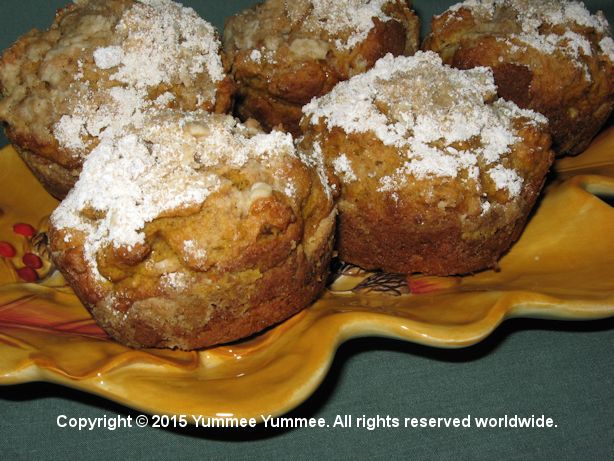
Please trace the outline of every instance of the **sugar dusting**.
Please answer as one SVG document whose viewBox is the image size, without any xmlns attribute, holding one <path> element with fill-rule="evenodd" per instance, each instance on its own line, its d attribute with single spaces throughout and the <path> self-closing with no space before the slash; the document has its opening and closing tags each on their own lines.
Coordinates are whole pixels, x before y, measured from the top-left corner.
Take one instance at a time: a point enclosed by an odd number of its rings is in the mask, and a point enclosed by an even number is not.
<svg viewBox="0 0 614 461">
<path fill-rule="evenodd" d="M 260 63 L 262 58 L 262 52 L 256 49 L 255 49 L 251 51 L 250 55 L 250 59 L 255 62 L 258 63 Z"/>
<path fill-rule="evenodd" d="M 169 0 L 142 0 L 126 12 L 116 28 L 118 33 L 127 37 L 122 44 L 123 56 L 119 69 L 111 78 L 118 81 L 140 87 L 153 86 L 202 73 L 206 71 L 214 82 L 222 80 L 224 76 L 222 65 L 218 54 L 219 44 L 215 38 L 215 32 L 213 26 L 199 17 L 193 9 L 184 7 Z"/>
<path fill-rule="evenodd" d="M 85 160 L 80 178 L 74 188 L 50 217 L 54 228 L 80 230 L 85 234 L 84 253 L 93 273 L 99 275 L 95 256 L 99 250 L 107 246 L 130 248 L 145 243 L 144 226 L 164 213 L 203 203 L 209 195 L 219 190 L 226 180 L 215 173 L 216 168 L 229 166 L 240 168 L 252 159 L 265 166 L 273 162 L 285 162 L 284 158 L 300 156 L 295 151 L 292 138 L 289 134 L 274 131 L 270 134 L 254 133 L 230 116 L 214 115 L 201 111 L 186 114 L 168 110 L 149 114 L 140 128 L 128 127 L 124 135 L 113 138 L 104 138 Z M 194 241 L 185 241 L 184 250 L 198 259 L 207 259 L 206 249 L 197 247 Z M 287 177 L 283 176 L 278 179 L 281 188 L 294 189 Z"/>
<path fill-rule="evenodd" d="M 170 291 L 175 291 L 179 292 L 184 291 L 189 287 L 190 283 L 190 276 L 184 273 L 180 272 L 170 272 L 162 275 L 160 280 L 161 286 Z"/>
<path fill-rule="evenodd" d="M 333 168 L 336 174 L 340 176 L 345 182 L 349 182 L 356 181 L 357 177 L 352 168 L 351 162 L 346 155 L 342 153 L 342 154 L 332 161 Z"/>
<path fill-rule="evenodd" d="M 505 40 L 515 47 L 528 46 L 546 54 L 562 53 L 572 60 L 578 68 L 582 69 L 586 80 L 591 81 L 590 72 L 582 57 L 589 57 L 599 53 L 614 63 L 614 44 L 611 39 L 608 21 L 601 11 L 591 14 L 582 2 L 562 0 L 468 0 L 451 6 L 450 11 L 455 12 L 462 8 L 468 9 L 480 22 L 495 20 L 499 17 L 508 17 L 510 10 L 521 30 L 517 33 L 511 33 Z M 585 36 L 593 33 L 605 37 L 597 44 L 593 45 Z"/>
<path fill-rule="evenodd" d="M 108 47 L 104 47 L 98 48 L 94 51 L 93 55 L 96 66 L 102 69 L 109 69 L 117 66 L 121 64 L 124 53 L 122 47 L 118 46 L 110 46 Z"/>
<path fill-rule="evenodd" d="M 108 71 L 110 83 L 117 82 L 115 86 L 84 81 L 82 72 L 75 76 L 74 86 L 78 92 L 72 113 L 63 116 L 54 127 L 54 134 L 60 145 L 84 155 L 91 143 L 91 138 L 113 137 L 121 134 L 123 128 L 129 125 L 140 126 L 147 109 L 165 107 L 175 97 L 170 93 L 152 100 L 148 91 L 160 85 L 170 86 L 193 81 L 205 72 L 213 83 L 220 81 L 225 77 L 219 53 L 220 44 L 211 25 L 199 17 L 194 10 L 169 0 L 140 0 L 126 10 L 115 28 L 115 35 L 122 40 L 121 44 L 96 48 L 92 54 L 97 69 Z M 215 99 L 215 93 L 200 95 L 200 102 Z"/>
<path fill-rule="evenodd" d="M 186 254 L 190 257 L 196 260 L 197 264 L 205 264 L 207 257 L 207 253 L 206 249 L 198 246 L 198 243 L 193 240 L 186 240 L 183 244 L 183 249 Z"/>
<path fill-rule="evenodd" d="M 382 11 L 383 6 L 391 0 L 313 0 L 306 2 L 300 2 L 285 0 L 285 5 L 290 18 L 302 28 L 316 33 L 325 32 L 332 36 L 347 34 L 347 39 L 335 38 L 335 45 L 340 49 L 350 49 L 366 39 L 370 30 L 374 27 L 374 17 L 384 22 L 393 19 Z M 310 10 L 305 12 L 305 3 Z"/>
<path fill-rule="evenodd" d="M 610 62 L 614 64 L 614 40 L 610 37 L 604 37 L 599 43 L 601 49 L 603 54 L 607 56 Z"/>
<path fill-rule="evenodd" d="M 411 178 L 444 177 L 455 178 L 463 174 L 469 178 L 478 179 L 483 169 L 498 188 L 506 190 L 511 198 L 521 193 L 522 179 L 514 170 L 502 166 L 499 162 L 510 153 L 513 145 L 520 140 L 513 125 L 515 120 L 521 118 L 532 124 L 546 124 L 546 118 L 532 111 L 520 109 L 512 103 L 498 99 L 491 103 L 497 93 L 491 70 L 479 68 L 463 71 L 443 65 L 439 56 L 431 52 L 418 52 L 414 57 L 394 57 L 390 54 L 378 61 L 373 69 L 346 82 L 338 84 L 329 94 L 312 101 L 302 109 L 313 125 L 323 121 L 329 129 L 340 127 L 347 133 L 373 133 L 384 145 L 397 147 L 405 159 L 403 166 L 389 176 L 381 177 L 379 192 L 394 192 Z M 335 169 L 346 175 L 348 166 L 341 157 L 332 162 Z"/>
</svg>

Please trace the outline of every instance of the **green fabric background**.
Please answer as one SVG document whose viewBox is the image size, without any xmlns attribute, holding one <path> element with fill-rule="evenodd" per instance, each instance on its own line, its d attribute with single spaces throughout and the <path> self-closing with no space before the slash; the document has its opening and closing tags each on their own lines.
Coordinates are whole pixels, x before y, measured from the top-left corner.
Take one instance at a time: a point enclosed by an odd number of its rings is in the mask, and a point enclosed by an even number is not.
<svg viewBox="0 0 614 461">
<path fill-rule="evenodd" d="M 393 340 L 377 338 L 355 339 L 341 346 L 327 378 L 314 395 L 287 417 L 324 417 L 331 425 L 336 415 L 410 417 L 536 415 L 546 414 L 554 419 L 558 427 L 547 429 L 344 429 L 340 428 L 281 430 L 259 428 L 247 430 L 214 430 L 190 428 L 186 430 L 120 429 L 112 432 L 101 429 L 89 432 L 57 428 L 56 419 L 61 413 L 71 417 L 95 417 L 138 414 L 128 408 L 70 389 L 44 383 L 0 387 L 0 458 L 5 459 L 57 459 L 68 454 L 82 459 L 113 458 L 145 459 L 201 458 L 205 459 L 290 457 L 299 459 L 324 458 L 495 459 L 545 459 L 614 460 L 614 319 L 589 322 L 564 322 L 529 320 L 509 320 L 485 341 L 473 347 L 461 350 L 439 350 Z M 2 0 L 0 8 L 0 49 L 5 48 L 21 34 L 33 27 L 45 28 L 51 21 L 53 13 L 65 1 L 19 0 Z M 220 28 L 225 17 L 255 2 L 248 0 L 193 0 L 184 2 Z M 452 1 L 415 1 L 416 8 L 428 26 L 430 15 L 443 11 Z M 587 2 L 591 10 L 603 9 L 614 24 L 614 1 L 602 0 Z M 5 137 L 0 137 L 0 146 L 6 143 Z"/>
</svg>

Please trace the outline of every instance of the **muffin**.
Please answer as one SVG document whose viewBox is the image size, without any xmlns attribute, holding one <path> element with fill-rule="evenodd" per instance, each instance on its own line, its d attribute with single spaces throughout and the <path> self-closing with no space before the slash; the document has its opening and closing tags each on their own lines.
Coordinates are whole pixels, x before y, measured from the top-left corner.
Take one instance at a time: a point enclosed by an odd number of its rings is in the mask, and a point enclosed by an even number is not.
<svg viewBox="0 0 614 461">
<path fill-rule="evenodd" d="M 85 158 L 103 137 L 120 133 L 127 124 L 140 125 L 147 109 L 169 107 L 184 110 L 202 110 L 224 112 L 230 108 L 233 86 L 223 67 L 220 52 L 221 45 L 212 26 L 197 16 L 194 11 L 169 0 L 144 1 L 128 0 L 81 0 L 59 11 L 49 30 L 42 32 L 34 30 L 21 37 L 0 59 L 0 120 L 6 123 L 7 136 L 35 175 L 53 196 L 63 198 L 76 181 Z"/>
<path fill-rule="evenodd" d="M 519 236 L 553 159 L 546 117 L 496 97 L 496 88 L 490 68 L 477 68 L 463 71 L 443 65 L 437 54 L 419 52 L 413 57 L 384 57 L 366 73 L 339 84 L 328 94 L 304 106 L 302 149 L 310 148 L 324 157 L 325 165 L 333 171 L 340 183 L 340 192 L 337 248 L 341 259 L 368 269 L 382 269 L 389 272 L 446 275 L 468 273 L 495 266 L 497 260 Z"/>
<path fill-rule="evenodd" d="M 291 2 L 283 0 L 267 0 L 232 17 L 227 22 L 223 35 L 224 52 L 238 86 L 236 113 L 242 119 L 255 118 L 267 130 L 276 127 L 298 135 L 302 106 L 315 97 L 325 94 L 337 83 L 371 68 L 376 61 L 389 52 L 395 55 L 411 55 L 418 49 L 419 23 L 407 0 L 298 0 Z"/>
<path fill-rule="evenodd" d="M 192 349 L 239 339 L 283 320 L 310 304 L 324 287 L 331 253 L 336 211 L 320 158 L 295 151 L 291 135 L 279 132 L 267 134 L 240 124 L 232 116 L 202 112 L 186 113 L 168 109 L 148 115 L 139 128 L 127 127 L 123 135 L 101 140 L 84 162 L 82 174 L 75 186 L 51 216 L 50 245 L 53 260 L 100 326 L 118 341 L 129 346 Z"/>
<path fill-rule="evenodd" d="M 492 68 L 500 96 L 522 107 L 540 112 L 549 119 L 554 148 L 558 155 L 575 155 L 583 151 L 607 120 L 614 105 L 614 43 L 607 20 L 601 12 L 591 15 L 582 3 L 572 1 L 538 0 L 471 0 L 453 6 L 443 14 L 432 19 L 432 31 L 425 41 L 424 48 L 438 52 L 445 63 L 464 69 L 480 66 Z"/>
</svg>

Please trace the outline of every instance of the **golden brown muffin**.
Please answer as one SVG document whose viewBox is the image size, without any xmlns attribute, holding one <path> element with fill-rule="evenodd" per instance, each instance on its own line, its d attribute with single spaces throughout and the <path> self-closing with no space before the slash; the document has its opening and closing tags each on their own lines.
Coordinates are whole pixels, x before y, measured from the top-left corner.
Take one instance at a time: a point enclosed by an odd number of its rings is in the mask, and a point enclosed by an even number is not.
<svg viewBox="0 0 614 461">
<path fill-rule="evenodd" d="M 338 85 L 328 94 L 305 105 L 302 123 L 305 133 L 300 145 L 323 154 L 326 165 L 334 171 L 341 183 L 337 246 L 341 259 L 368 269 L 382 269 L 389 272 L 443 275 L 466 273 L 494 266 L 498 258 L 519 236 L 553 159 L 545 117 L 530 110 L 520 109 L 513 103 L 498 99 L 491 71 L 485 67 L 462 71 L 443 65 L 437 54 L 418 52 L 414 57 L 393 57 L 389 55 L 378 61 L 373 69 Z"/>
<path fill-rule="evenodd" d="M 189 113 L 168 110 L 147 117 L 139 129 L 127 128 L 125 134 L 114 139 L 103 138 L 86 160 L 79 181 L 51 216 L 50 247 L 55 263 L 102 328 L 118 341 L 134 347 L 158 347 L 192 349 L 239 339 L 283 320 L 310 304 L 324 287 L 331 253 L 336 211 L 320 158 L 296 152 L 290 135 L 279 132 L 266 134 L 238 123 L 233 117 L 203 112 Z"/>
<path fill-rule="evenodd" d="M 169 0 L 81 0 L 59 11 L 50 29 L 43 32 L 33 30 L 19 39 L 0 59 L 0 121 L 6 122 L 7 135 L 30 168 L 51 194 L 59 198 L 64 197 L 77 178 L 84 159 L 100 138 L 118 133 L 128 124 L 140 125 L 144 112 L 151 108 L 169 107 L 184 110 L 204 109 L 209 111 L 224 112 L 230 109 L 233 86 L 222 65 L 220 53 L 221 45 L 212 26 L 197 16 L 194 11 Z"/>
<path fill-rule="evenodd" d="M 526 108 L 540 112 L 549 119 L 554 148 L 558 155 L 575 155 L 583 151 L 607 120 L 614 106 L 614 45 L 608 23 L 601 11 L 592 16 L 582 3 L 573 1 L 535 0 L 471 0 L 455 5 L 441 15 L 433 18 L 431 33 L 425 41 L 424 48 L 438 52 L 446 63 L 462 69 L 483 66 L 492 68 L 500 96 Z"/>
<path fill-rule="evenodd" d="M 411 55 L 418 49 L 419 22 L 407 0 L 269 0 L 228 19 L 224 33 L 224 51 L 238 86 L 236 111 L 241 119 L 255 118 L 268 130 L 279 127 L 296 135 L 300 134 L 299 122 L 302 115 L 301 107 L 315 97 L 325 94 L 337 83 L 371 68 L 376 61 L 387 53 Z"/>
</svg>

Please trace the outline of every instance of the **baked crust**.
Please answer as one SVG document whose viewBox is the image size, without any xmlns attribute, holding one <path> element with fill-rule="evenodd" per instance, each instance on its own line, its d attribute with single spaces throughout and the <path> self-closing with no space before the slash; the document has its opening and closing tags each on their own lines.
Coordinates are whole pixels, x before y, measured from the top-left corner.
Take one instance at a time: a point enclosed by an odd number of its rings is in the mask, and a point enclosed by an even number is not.
<svg viewBox="0 0 614 461">
<path fill-rule="evenodd" d="M 275 0 L 269 0 L 262 4 L 231 17 L 227 22 L 224 33 L 224 51 L 228 62 L 232 63 L 231 72 L 238 86 L 238 91 L 235 111 L 242 120 L 257 119 L 267 131 L 276 126 L 296 136 L 300 135 L 301 107 L 313 98 L 329 92 L 338 82 L 343 81 L 372 67 L 377 60 L 389 52 L 395 55 L 412 55 L 418 48 L 419 21 L 406 0 L 392 0 L 384 4 L 382 8 L 390 19 L 383 20 L 374 16 L 372 27 L 363 39 L 349 47 L 339 46 L 339 41 L 347 40 L 351 31 L 346 30 L 331 32 L 325 29 L 312 30 L 303 22 L 310 17 L 311 1 L 301 0 L 292 4 L 292 11 L 300 10 L 295 19 L 286 2 Z M 347 2 L 338 2 L 339 8 L 354 8 Z"/>
<path fill-rule="evenodd" d="M 321 150 L 330 173 L 337 176 L 340 184 L 339 212 L 336 245 L 341 260 L 369 269 L 381 269 L 388 272 L 448 275 L 469 273 L 496 266 L 496 262 L 520 235 L 541 189 L 554 156 L 545 121 L 536 123 L 529 112 L 524 113 L 504 102 L 478 99 L 476 105 L 461 106 L 456 113 L 445 110 L 468 93 L 460 90 L 463 80 L 472 76 L 459 76 L 449 89 L 438 77 L 449 72 L 438 68 L 432 54 L 418 54 L 407 62 L 425 60 L 427 65 L 409 65 L 409 72 L 389 75 L 385 72 L 402 59 L 382 61 L 364 77 L 377 76 L 355 90 L 350 89 L 359 81 L 349 81 L 319 101 L 315 100 L 305 108 L 303 147 Z M 440 121 L 458 119 L 460 124 L 442 127 L 442 131 L 456 127 L 463 133 L 465 120 L 469 127 L 481 118 L 466 119 L 464 115 L 483 106 L 487 108 L 492 104 L 503 105 L 504 109 L 496 108 L 501 119 L 510 118 L 509 134 L 500 133 L 499 140 L 511 135 L 511 143 L 497 161 L 489 154 L 481 158 L 479 152 L 486 147 L 483 140 L 469 133 L 468 140 L 458 142 L 458 133 L 450 134 L 456 141 L 449 146 L 443 138 L 433 140 L 427 148 L 419 142 L 412 145 L 413 136 L 425 137 L 425 131 Z M 521 186 L 515 191 L 505 189 L 490 172 L 504 168 Z M 372 91 L 375 96 L 372 105 L 355 102 L 353 117 L 345 117 L 338 111 L 347 108 L 356 95 L 364 95 L 364 101 L 372 101 L 366 91 Z M 453 173 L 443 173 L 450 163 L 477 156 L 477 162 L 463 166 Z M 396 103 L 398 94 L 405 94 L 410 108 L 425 104 L 415 112 L 405 112 L 404 102 Z M 410 84 L 416 86 L 416 94 L 425 96 L 421 103 L 407 91 Z M 405 121 L 422 119 L 428 119 L 421 127 Z M 374 120 L 386 120 L 385 124 L 366 125 Z M 482 131 L 486 137 L 495 127 L 491 126 Z M 432 94 L 424 93 L 422 87 L 434 89 Z M 420 173 L 424 165 L 430 168 L 429 173 Z M 390 114 L 400 114 L 399 119 Z"/>
<path fill-rule="evenodd" d="M 614 107 L 614 44 L 606 45 L 611 42 L 609 26 L 602 15 L 594 15 L 588 19 L 571 16 L 554 25 L 538 15 L 542 4 L 548 9 L 553 2 L 514 2 L 505 0 L 493 2 L 494 15 L 483 15 L 481 10 L 461 5 L 433 18 L 431 32 L 423 44 L 423 49 L 438 52 L 445 63 L 464 69 L 483 66 L 492 68 L 500 96 L 519 105 L 540 112 L 548 118 L 555 151 L 560 155 L 577 155 L 583 151 L 608 119 Z M 523 20 L 524 16 L 541 23 L 537 32 L 528 39 Z M 585 8 L 576 2 L 559 2 L 554 5 L 565 14 L 565 8 Z M 550 42 L 544 47 L 541 42 Z M 590 15 L 585 9 L 582 14 Z"/>
<path fill-rule="evenodd" d="M 379 178 L 401 165 L 402 160 L 397 153 L 369 135 L 347 135 L 340 130 L 326 131 L 322 125 L 315 130 L 319 135 L 308 134 L 303 142 L 307 144 L 318 138 L 328 166 L 333 169 L 332 163 L 341 148 L 352 165 L 358 181 L 342 182 L 336 238 L 336 246 L 340 259 L 367 269 L 379 269 L 394 273 L 421 273 L 433 275 L 448 275 L 469 273 L 496 266 L 497 259 L 520 237 L 530 212 L 536 201 L 553 158 L 549 136 L 541 130 L 526 127 L 522 132 L 522 142 L 517 145 L 512 154 L 518 158 L 513 164 L 525 180 L 522 195 L 509 203 L 503 198 L 504 206 L 494 207 L 492 212 L 481 215 L 480 194 L 473 193 L 461 182 L 434 179 L 413 182 L 396 192 L 396 196 L 376 192 Z M 482 192 L 492 197 L 497 195 L 495 188 Z M 443 201 L 448 205 L 442 209 L 437 206 Z M 369 179 L 369 172 L 377 173 Z M 430 191 L 429 197 L 425 196 L 424 191 Z"/>
<path fill-rule="evenodd" d="M 107 141 L 91 153 L 77 185 L 52 215 L 49 236 L 53 261 L 101 327 L 118 341 L 133 347 L 154 347 L 194 349 L 242 338 L 287 318 L 310 304 L 324 288 L 332 251 L 336 210 L 328 184 L 319 169 L 311 166 L 312 159 L 295 153 L 290 135 L 279 133 L 265 134 L 238 124 L 231 117 L 171 112 L 154 115 L 143 130 L 130 130 L 122 140 Z M 127 150 L 132 154 L 128 174 L 134 182 L 125 184 L 126 173 L 120 169 Z M 130 240 L 136 231 L 142 235 L 141 240 Z M 178 203 L 177 197 L 189 197 Z"/>
<path fill-rule="evenodd" d="M 100 51 L 111 50 L 128 56 L 130 52 L 142 48 L 143 56 L 147 55 L 147 42 L 141 43 L 130 34 L 149 30 L 142 17 L 149 15 L 153 35 L 160 31 L 154 27 L 156 18 L 173 14 L 173 20 L 186 22 L 199 33 L 217 43 L 209 51 L 220 45 L 211 26 L 196 17 L 191 11 L 169 2 L 169 6 L 147 6 L 135 0 L 90 0 L 76 3 L 58 11 L 53 23 L 47 31 L 31 30 L 5 51 L 0 60 L 0 121 L 5 123 L 7 137 L 16 147 L 30 168 L 51 194 L 60 199 L 72 188 L 85 158 L 109 125 L 127 117 L 128 109 L 122 114 L 118 108 L 136 96 L 141 98 L 134 109 L 137 114 L 147 106 L 172 107 L 181 110 L 201 109 L 221 113 L 227 112 L 232 104 L 234 85 L 230 76 L 213 76 L 206 64 L 197 73 L 182 72 L 181 76 L 170 73 L 158 81 L 144 85 L 143 94 L 127 94 L 129 90 L 137 87 L 153 74 L 151 69 L 136 68 L 126 72 L 136 76 L 118 76 L 119 67 L 96 55 Z M 177 69 L 184 67 L 206 53 L 207 46 L 193 45 L 182 58 L 175 57 Z M 58 124 L 64 121 L 74 131 L 63 138 Z M 112 95 L 113 88 L 126 90 L 126 94 L 116 97 Z M 210 59 L 219 61 L 219 71 L 223 72 L 221 57 L 218 53 Z M 159 63 L 149 63 L 152 69 Z M 80 116 L 82 126 L 76 126 Z M 158 99 L 163 94 L 167 99 Z"/>
<path fill-rule="evenodd" d="M 48 192 L 54 197 L 60 199 L 66 196 L 77 180 L 80 172 L 80 168 L 67 168 L 58 163 L 36 154 L 29 150 L 22 148 L 12 140 L 14 148 L 24 162 L 33 174 Z"/>
<path fill-rule="evenodd" d="M 311 304 L 324 289 L 332 250 L 335 220 L 333 212 L 319 223 L 308 254 L 302 244 L 284 254 L 277 265 L 262 271 L 254 281 L 249 269 L 242 271 L 238 270 L 210 271 L 206 273 L 193 273 L 193 284 L 200 287 L 196 293 L 174 295 L 160 292 L 159 287 L 141 289 L 124 293 L 124 299 L 116 299 L 117 291 L 109 284 L 102 284 L 93 278 L 87 267 L 80 241 L 73 238 L 71 247 L 64 244 L 64 232 L 54 229 L 50 232 L 53 260 L 77 295 L 103 329 L 116 340 L 131 347 L 176 348 L 186 350 L 196 349 L 241 339 L 288 318 Z M 258 252 L 252 256 L 267 258 L 270 254 Z M 214 288 L 204 288 L 212 285 L 212 279 L 216 282 Z"/>
</svg>

